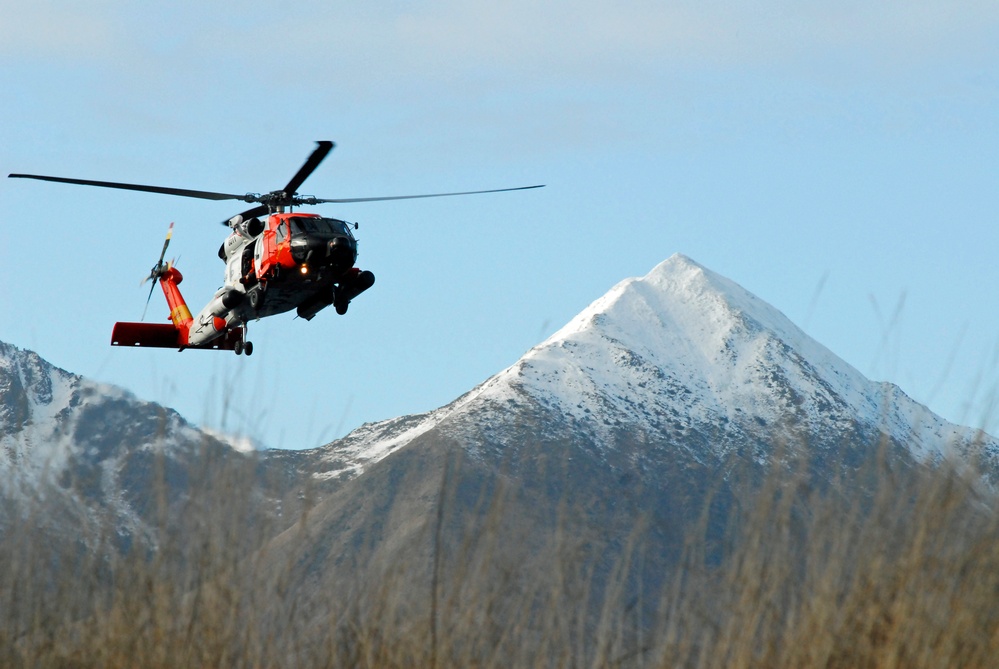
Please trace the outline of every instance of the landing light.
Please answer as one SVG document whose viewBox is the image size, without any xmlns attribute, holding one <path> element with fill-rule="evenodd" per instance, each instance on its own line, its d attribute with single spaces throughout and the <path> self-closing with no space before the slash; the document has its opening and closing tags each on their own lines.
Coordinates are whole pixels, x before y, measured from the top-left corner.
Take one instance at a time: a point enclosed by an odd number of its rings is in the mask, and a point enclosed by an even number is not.
<svg viewBox="0 0 999 669">
<path fill-rule="evenodd" d="M 304 275 L 308 273 L 308 269 L 307 265 L 302 265 L 300 268 L 300 273 Z"/>
</svg>

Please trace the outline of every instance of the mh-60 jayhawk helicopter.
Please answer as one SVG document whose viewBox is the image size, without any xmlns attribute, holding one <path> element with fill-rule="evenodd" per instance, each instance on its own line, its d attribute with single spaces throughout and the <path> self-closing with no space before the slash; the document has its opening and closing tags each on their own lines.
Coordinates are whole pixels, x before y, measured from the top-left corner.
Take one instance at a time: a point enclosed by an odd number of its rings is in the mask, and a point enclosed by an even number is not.
<svg viewBox="0 0 999 669">
<path fill-rule="evenodd" d="M 262 194 L 250 193 L 243 195 L 155 186 L 12 173 L 10 177 L 166 194 L 212 200 L 237 200 L 258 205 L 223 222 L 232 230 L 217 252 L 226 265 L 224 283 L 198 315 L 193 317 L 178 287 L 183 277 L 178 270 L 164 260 L 173 230 L 171 223 L 160 257 L 147 278 L 160 283 L 170 309 L 170 324 L 116 322 L 112 335 L 112 345 L 125 346 L 235 350 L 236 354 L 252 355 L 252 343 L 246 339 L 248 321 L 295 310 L 298 316 L 310 321 L 320 310 L 332 305 L 338 314 L 345 314 L 351 301 L 374 284 L 374 274 L 356 267 L 357 242 L 347 222 L 313 213 L 293 212 L 292 207 L 330 203 L 351 203 L 465 195 L 532 189 L 541 185 L 490 190 L 396 196 L 333 199 L 298 195 L 298 189 L 335 146 L 331 141 L 319 141 L 316 149 L 283 189 Z"/>
</svg>

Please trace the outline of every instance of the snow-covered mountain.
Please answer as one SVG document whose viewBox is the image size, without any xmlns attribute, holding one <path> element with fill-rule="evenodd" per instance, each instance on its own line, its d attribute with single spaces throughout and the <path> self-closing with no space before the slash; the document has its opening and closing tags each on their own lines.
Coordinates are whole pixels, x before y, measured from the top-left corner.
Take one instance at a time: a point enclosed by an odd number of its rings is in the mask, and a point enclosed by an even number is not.
<svg viewBox="0 0 999 669">
<path fill-rule="evenodd" d="M 0 342 L 0 536 L 22 521 L 56 539 L 85 540 L 89 527 L 99 535 L 109 524 L 125 545 L 140 536 L 150 537 L 165 526 L 179 530 L 186 523 L 209 522 L 190 510 L 192 488 L 197 505 L 238 506 L 249 525 L 268 518 L 268 527 L 280 527 L 296 518 L 305 498 L 301 490 L 313 465 L 306 455 L 295 451 L 246 452 L 234 438 L 195 426 L 172 409 L 140 399 L 120 387 L 98 383 L 56 367 L 34 352 Z M 321 496 L 329 485 L 308 483 L 311 496 Z"/>
<path fill-rule="evenodd" d="M 624 280 L 515 363 L 453 402 L 435 411 L 366 425 L 315 453 L 325 462 L 323 477 L 350 477 L 430 431 L 468 444 L 468 449 L 500 448 L 524 437 L 522 429 L 529 422 L 537 435 L 553 438 L 569 433 L 584 437 L 599 451 L 613 450 L 620 441 L 654 443 L 656 451 L 667 447 L 700 464 L 714 463 L 734 455 L 764 463 L 777 449 L 802 447 L 828 452 L 838 446 L 861 451 L 886 438 L 922 462 L 948 456 L 981 457 L 994 464 L 999 458 L 999 441 L 978 431 L 948 423 L 889 383 L 873 382 L 794 325 L 782 313 L 733 282 L 678 254 L 664 261 L 644 277 Z M 650 454 L 636 451 L 633 457 L 644 458 Z"/>
<path fill-rule="evenodd" d="M 0 473 L 25 479 L 63 472 L 73 459 L 82 457 L 103 458 L 154 448 L 170 450 L 182 444 L 201 440 L 206 436 L 172 411 L 153 404 L 142 402 L 126 391 L 111 385 L 96 383 L 51 365 L 35 353 L 0 342 Z M 118 468 L 108 462 L 109 475 Z"/>
<path fill-rule="evenodd" d="M 0 342 L 0 532 L 27 521 L 33 529 L 48 533 L 55 540 L 85 541 L 89 528 L 99 533 L 109 522 L 124 544 L 147 534 L 153 525 L 176 525 L 189 520 L 183 507 L 193 479 L 230 475 L 236 471 L 256 471 L 257 463 L 217 436 L 195 427 L 174 411 L 152 402 L 144 402 L 122 388 L 94 382 L 54 366 L 33 352 Z M 279 454 L 261 468 L 260 487 L 245 493 L 259 503 L 249 513 L 270 513 L 279 508 L 284 489 L 295 490 L 293 482 L 298 476 L 296 454 Z"/>
<path fill-rule="evenodd" d="M 999 442 L 987 434 L 948 423 L 888 383 L 873 382 L 797 328 L 783 314 L 729 280 L 677 254 L 642 277 L 621 282 L 520 360 L 449 404 L 431 412 L 364 425 L 342 439 L 312 451 L 262 453 L 250 459 L 168 409 L 58 369 L 31 352 L 0 343 L 0 498 L 12 503 L 47 490 L 48 499 L 64 498 L 64 517 L 97 518 L 109 511 L 122 535 L 141 532 L 155 506 L 156 485 L 164 487 L 171 510 L 181 508 L 191 476 L 206 476 L 210 468 L 251 465 L 253 482 L 234 486 L 247 496 L 244 506 L 259 517 L 287 515 L 309 500 L 345 504 L 351 496 L 369 494 L 372 470 L 389 460 L 395 477 L 423 476 L 412 485 L 426 492 L 434 488 L 442 455 L 457 448 L 478 465 L 486 481 L 502 469 L 551 498 L 562 484 L 553 484 L 539 463 L 562 457 L 563 477 L 571 469 L 575 488 L 586 499 L 614 499 L 631 493 L 627 481 L 640 480 L 661 507 L 683 505 L 676 497 L 701 488 L 712 471 L 727 471 L 734 461 L 759 466 L 791 451 L 806 455 L 811 472 L 833 477 L 831 464 L 853 466 L 886 443 L 905 460 L 980 459 L 993 482 L 999 479 Z M 370 527 L 378 519 L 345 517 L 330 526 Z"/>
</svg>

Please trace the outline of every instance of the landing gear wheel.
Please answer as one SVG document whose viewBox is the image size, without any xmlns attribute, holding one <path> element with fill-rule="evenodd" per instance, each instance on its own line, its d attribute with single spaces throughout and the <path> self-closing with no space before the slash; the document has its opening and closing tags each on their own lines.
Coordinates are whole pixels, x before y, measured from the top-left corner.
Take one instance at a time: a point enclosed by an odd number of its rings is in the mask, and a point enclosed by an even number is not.
<svg viewBox="0 0 999 669">
<path fill-rule="evenodd" d="M 335 309 L 338 314 L 343 315 L 347 313 L 349 302 L 344 303 L 335 303 Z"/>
<path fill-rule="evenodd" d="M 251 356 L 253 352 L 253 343 L 248 341 L 243 346 L 243 351 L 246 356 Z"/>
<path fill-rule="evenodd" d="M 244 345 L 242 340 L 238 340 L 234 343 L 233 350 L 237 356 L 242 354 L 244 349 Z"/>
<path fill-rule="evenodd" d="M 264 299 L 264 292 L 262 286 L 259 286 L 249 292 L 249 297 L 250 305 L 254 310 L 258 310 L 263 305 Z"/>
</svg>

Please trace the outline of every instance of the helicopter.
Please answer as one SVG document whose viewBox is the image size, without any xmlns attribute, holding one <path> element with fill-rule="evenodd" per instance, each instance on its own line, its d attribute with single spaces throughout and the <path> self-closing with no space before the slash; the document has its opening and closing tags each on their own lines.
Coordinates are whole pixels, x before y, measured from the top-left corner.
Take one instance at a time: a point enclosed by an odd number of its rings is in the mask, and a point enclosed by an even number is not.
<svg viewBox="0 0 999 669">
<path fill-rule="evenodd" d="M 543 185 L 473 191 L 393 196 L 330 199 L 299 195 L 298 189 L 335 147 L 332 141 L 318 141 L 316 148 L 284 188 L 264 193 L 235 194 L 137 184 L 12 173 L 8 177 L 164 194 L 212 200 L 236 200 L 257 205 L 221 223 L 232 230 L 219 247 L 218 256 L 226 264 L 223 284 L 200 312 L 194 317 L 179 289 L 183 277 L 172 261 L 164 263 L 174 227 L 171 223 L 158 261 L 143 282 L 153 280 L 146 306 L 158 281 L 170 309 L 170 323 L 116 322 L 110 339 L 113 346 L 216 350 L 232 350 L 238 355 L 252 355 L 254 345 L 247 338 L 248 322 L 294 310 L 303 319 L 310 320 L 320 311 L 331 305 L 340 316 L 346 313 L 350 302 L 374 284 L 374 273 L 356 267 L 357 252 L 356 224 L 314 213 L 293 211 L 295 207 L 334 203 L 353 203 L 494 193 L 539 188 Z"/>
</svg>

